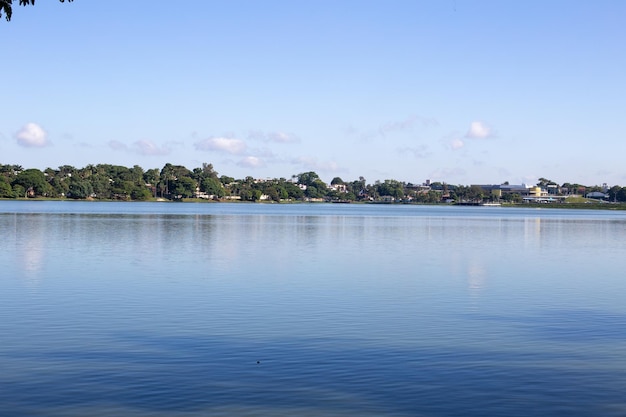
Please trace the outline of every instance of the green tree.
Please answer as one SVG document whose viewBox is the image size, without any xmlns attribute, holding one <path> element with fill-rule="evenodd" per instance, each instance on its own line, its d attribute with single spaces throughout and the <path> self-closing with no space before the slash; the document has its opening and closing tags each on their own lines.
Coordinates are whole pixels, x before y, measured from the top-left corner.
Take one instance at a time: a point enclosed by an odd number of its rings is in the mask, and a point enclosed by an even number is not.
<svg viewBox="0 0 626 417">
<path fill-rule="evenodd" d="M 154 169 L 149 169 L 143 174 L 143 179 L 147 186 L 149 185 L 152 196 L 156 197 L 157 187 L 159 180 L 160 174 L 158 169 L 152 168 Z"/>
<path fill-rule="evenodd" d="M 460 202 L 464 201 L 468 199 L 469 191 L 469 187 L 461 185 L 456 185 L 458 186 L 455 186 L 451 189 L 450 194 L 451 198 L 455 200 L 456 202 Z"/>
<path fill-rule="evenodd" d="M 252 201 L 256 201 L 260 200 L 262 193 L 261 191 L 257 189 L 253 189 L 251 192 L 251 199 Z"/>
<path fill-rule="evenodd" d="M 212 178 L 217 179 L 218 179 L 218 174 L 214 169 L 212 164 L 208 163 L 203 163 L 202 166 L 202 170 L 203 176 Z"/>
<path fill-rule="evenodd" d="M 134 200 L 143 201 L 148 200 L 153 197 L 149 189 L 145 187 L 136 187 L 138 188 L 134 188 L 131 192 L 131 199 Z"/>
<path fill-rule="evenodd" d="M 2 13 L 4 13 L 7 21 L 10 21 L 12 16 L 12 4 L 13 0 L 0 0 L 0 18 L 2 17 Z M 36 0 L 19 0 L 19 5 L 23 6 L 30 5 L 34 5 Z M 63 4 L 66 0 L 58 0 Z M 74 0 L 68 0 L 68 2 L 72 2 Z"/>
<path fill-rule="evenodd" d="M 302 198 L 304 194 L 303 190 L 295 184 L 293 182 L 287 181 L 283 181 L 282 186 L 286 194 L 286 197 L 281 197 L 284 199 L 290 199 L 297 200 Z"/>
<path fill-rule="evenodd" d="M 210 195 L 216 196 L 220 198 L 225 195 L 224 187 L 218 178 L 208 177 L 206 178 L 202 178 L 200 184 L 200 190 Z"/>
<path fill-rule="evenodd" d="M 23 168 L 19 165 L 4 165 L 0 164 L 0 176 L 1 176 L 5 177 L 11 180 L 15 178 L 16 175 L 23 171 Z"/>
<path fill-rule="evenodd" d="M 68 198 L 77 199 L 85 199 L 91 196 L 93 189 L 90 182 L 77 178 L 72 177 L 69 183 L 69 189 L 67 194 Z"/>
<path fill-rule="evenodd" d="M 608 191 L 610 201 L 617 201 L 617 196 L 622 187 L 616 185 L 616 186 L 611 187 Z"/>
<path fill-rule="evenodd" d="M 366 182 L 365 178 L 361 176 L 358 180 L 353 181 L 348 184 L 348 191 L 358 198 L 364 198 L 366 193 Z"/>
<path fill-rule="evenodd" d="M 324 197 L 325 193 L 318 187 L 314 185 L 308 185 L 306 189 L 305 191 L 304 189 L 304 195 L 310 198 L 320 198 Z"/>
<path fill-rule="evenodd" d="M 273 187 L 269 187 L 266 193 L 271 200 L 276 202 L 280 202 L 280 201 L 283 196 L 282 189 L 276 186 L 271 186 Z"/>
<path fill-rule="evenodd" d="M 27 190 L 22 186 L 19 184 L 13 184 L 12 187 L 13 193 L 15 198 L 26 196 L 26 194 Z"/>
<path fill-rule="evenodd" d="M 300 173 L 298 176 L 298 183 L 301 184 L 308 186 L 313 185 L 316 181 L 320 179 L 317 173 L 310 171 L 311 172 Z"/>
<path fill-rule="evenodd" d="M 230 184 L 235 182 L 235 180 L 233 177 L 225 176 L 227 175 L 223 175 L 220 177 L 220 181 L 224 186 L 228 186 Z"/>
<path fill-rule="evenodd" d="M 13 182 L 12 186 L 19 185 L 25 190 L 24 196 L 41 196 L 46 195 L 46 191 L 48 190 L 48 184 L 46 181 L 44 173 L 37 169 L 27 169 L 18 174 Z"/>
<path fill-rule="evenodd" d="M 0 198 L 13 198 L 16 196 L 15 195 L 7 178 L 1 175 L 0 176 Z"/>
<path fill-rule="evenodd" d="M 195 180 L 189 177 L 184 176 L 177 179 L 173 182 L 173 186 L 172 193 L 176 196 L 180 196 L 183 198 L 188 198 L 192 197 L 195 191 L 197 184 Z"/>
<path fill-rule="evenodd" d="M 72 177 L 72 176 L 77 174 L 78 170 L 73 166 L 69 165 L 63 165 L 58 168 L 58 172 L 60 176 L 64 178 L 67 177 Z"/>
<path fill-rule="evenodd" d="M 485 196 L 485 192 L 481 187 L 476 185 L 471 185 L 468 191 L 468 197 L 470 200 L 477 201 L 481 201 L 483 200 Z"/>
<path fill-rule="evenodd" d="M 241 200 L 244 201 L 251 201 L 252 199 L 251 194 L 252 196 L 251 190 L 247 189 L 242 189 L 237 191 L 238 195 L 239 195 Z"/>
<path fill-rule="evenodd" d="M 135 189 L 134 184 L 130 181 L 126 181 L 120 178 L 113 181 L 111 191 L 111 198 L 119 200 L 129 200 L 134 189 Z"/>
<path fill-rule="evenodd" d="M 404 184 L 398 181 L 394 180 L 385 180 L 384 183 L 377 182 L 376 186 L 378 195 L 383 196 L 390 196 L 397 200 L 401 200 L 404 196 Z"/>
<path fill-rule="evenodd" d="M 96 165 L 96 173 L 90 176 L 89 180 L 92 186 L 93 192 L 98 199 L 114 199 L 113 190 L 113 185 L 115 181 L 111 176 L 110 165 Z"/>
<path fill-rule="evenodd" d="M 506 193 L 502 195 L 502 200 L 506 202 L 515 203 L 521 203 L 523 200 L 520 194 L 516 193 Z"/>
<path fill-rule="evenodd" d="M 195 182 L 191 177 L 193 173 L 185 167 L 180 165 L 173 165 L 167 162 L 161 170 L 159 187 L 162 196 L 179 195 L 187 194 L 184 187 L 190 184 L 185 179 L 184 183 L 178 185 L 180 188 L 176 190 L 177 185 L 175 183 L 185 177 L 190 179 Z M 195 191 L 195 185 L 191 192 Z"/>
<path fill-rule="evenodd" d="M 145 185 L 144 176 L 144 172 L 143 168 L 137 165 L 135 165 L 127 171 L 129 171 L 129 178 L 134 184 L 139 185 Z"/>
<path fill-rule="evenodd" d="M 301 173 L 297 176 L 298 180 L 298 184 L 306 185 L 306 189 L 304 192 L 304 196 L 311 198 L 321 198 L 326 196 L 328 192 L 328 188 L 326 184 L 321 180 L 317 173 L 311 171 L 309 172 Z"/>
<path fill-rule="evenodd" d="M 149 169 L 144 173 L 143 178 L 144 181 L 149 184 L 154 185 L 158 182 L 160 174 L 159 175 L 159 170 L 155 168 L 151 169 Z"/>
<path fill-rule="evenodd" d="M 545 188 L 547 185 L 552 184 L 557 184 L 552 181 L 548 179 L 542 177 L 538 179 L 537 187 L 538 186 L 542 187 L 540 188 Z"/>
</svg>

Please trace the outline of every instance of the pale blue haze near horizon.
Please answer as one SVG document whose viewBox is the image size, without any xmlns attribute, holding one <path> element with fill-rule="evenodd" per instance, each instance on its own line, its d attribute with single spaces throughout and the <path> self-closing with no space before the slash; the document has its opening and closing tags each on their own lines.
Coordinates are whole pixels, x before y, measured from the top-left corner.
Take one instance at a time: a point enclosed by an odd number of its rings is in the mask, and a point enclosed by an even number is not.
<svg viewBox="0 0 626 417">
<path fill-rule="evenodd" d="M 278 178 L 314 170 L 328 183 L 335 175 L 350 181 L 362 176 L 369 182 L 388 179 L 419 183 L 427 179 L 457 184 L 510 182 L 534 184 L 539 177 L 588 185 L 626 185 L 623 158 L 625 153 L 626 65 L 626 2 L 605 0 L 592 2 L 566 1 L 237 1 L 223 2 L 196 0 L 176 2 L 75 0 L 72 4 L 41 0 L 29 8 L 15 5 L 12 22 L 0 21 L 4 78 L 0 101 L 0 163 L 40 169 L 68 164 L 78 167 L 101 163 L 160 168 L 167 162 L 194 168 L 208 161 L 221 174 L 235 177 Z"/>
</svg>

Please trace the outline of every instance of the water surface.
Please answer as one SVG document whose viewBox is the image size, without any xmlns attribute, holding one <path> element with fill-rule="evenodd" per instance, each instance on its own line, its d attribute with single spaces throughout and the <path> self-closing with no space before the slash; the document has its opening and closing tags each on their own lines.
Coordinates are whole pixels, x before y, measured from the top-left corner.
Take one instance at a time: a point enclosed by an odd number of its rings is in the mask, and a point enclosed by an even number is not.
<svg viewBox="0 0 626 417">
<path fill-rule="evenodd" d="M 65 416 L 198 416 L 202 415 L 405 416 L 626 416 L 626 284 L 623 277 L 626 264 L 626 216 L 623 212 L 548 209 L 318 204 L 279 205 L 261 204 L 207 204 L 0 201 L 0 415 Z"/>
</svg>

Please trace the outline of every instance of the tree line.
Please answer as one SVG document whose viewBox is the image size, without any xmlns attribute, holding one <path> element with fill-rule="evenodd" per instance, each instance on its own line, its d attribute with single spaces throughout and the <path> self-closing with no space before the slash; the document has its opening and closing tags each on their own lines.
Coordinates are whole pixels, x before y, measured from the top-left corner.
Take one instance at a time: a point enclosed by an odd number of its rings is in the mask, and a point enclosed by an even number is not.
<svg viewBox="0 0 626 417">
<path fill-rule="evenodd" d="M 369 184 L 361 177 L 352 181 L 345 181 L 336 176 L 328 186 L 314 171 L 304 172 L 293 176 L 289 179 L 284 178 L 259 180 L 250 176 L 240 179 L 218 174 L 211 163 L 203 163 L 201 167 L 190 169 L 183 166 L 167 163 L 160 169 L 154 168 L 146 170 L 137 165 L 130 167 L 107 164 L 88 165 L 82 168 L 64 165 L 56 169 L 48 168 L 42 171 L 36 168 L 26 169 L 19 165 L 0 165 L 0 198 L 53 198 L 140 201 L 163 199 L 172 201 L 194 198 L 201 198 L 221 201 L 229 199 L 247 201 L 333 201 L 337 202 L 370 201 L 437 203 L 448 201 L 483 201 L 491 198 L 488 192 L 479 186 L 456 185 L 434 182 L 427 185 L 408 183 L 390 179 Z M 570 193 L 581 193 L 600 190 L 597 186 L 589 187 L 566 183 L 558 187 Z M 611 201 L 626 202 L 626 187 L 614 186 L 607 191 Z M 521 195 L 508 194 L 501 197 L 504 201 L 521 202 Z M 544 178 L 540 178 L 538 185 L 544 187 L 557 184 Z"/>
</svg>

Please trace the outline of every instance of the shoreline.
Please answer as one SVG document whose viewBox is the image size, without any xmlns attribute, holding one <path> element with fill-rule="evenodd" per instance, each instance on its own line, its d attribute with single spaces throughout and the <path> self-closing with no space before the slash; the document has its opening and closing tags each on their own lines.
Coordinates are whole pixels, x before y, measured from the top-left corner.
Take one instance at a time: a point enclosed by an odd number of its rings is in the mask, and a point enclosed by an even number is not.
<svg viewBox="0 0 626 417">
<path fill-rule="evenodd" d="M 376 205 L 392 205 L 439 206 L 455 206 L 472 207 L 469 205 L 450 203 L 429 203 L 395 202 L 353 201 L 345 202 L 321 201 L 300 201 L 296 200 L 275 202 L 277 201 L 256 201 L 222 200 L 186 199 L 174 201 L 161 198 L 145 200 L 119 200 L 97 199 L 78 199 L 56 198 L 0 198 L 0 203 L 4 201 L 15 201 L 22 202 L 33 201 L 86 202 L 92 202 L 141 203 L 204 204 L 226 203 L 227 204 L 271 204 L 275 205 L 306 204 L 350 204 L 365 205 L 369 204 Z M 596 202 L 581 202 L 569 203 L 558 203 L 543 204 L 523 203 L 519 204 L 511 203 L 502 203 L 496 207 L 491 207 L 476 205 L 476 207 L 486 207 L 491 209 L 504 208 L 524 208 L 547 209 L 595 210 L 618 211 L 626 210 L 626 203 Z"/>
</svg>

